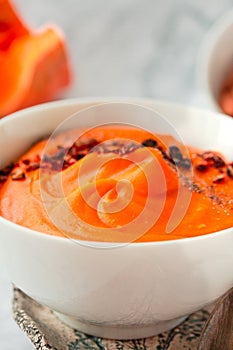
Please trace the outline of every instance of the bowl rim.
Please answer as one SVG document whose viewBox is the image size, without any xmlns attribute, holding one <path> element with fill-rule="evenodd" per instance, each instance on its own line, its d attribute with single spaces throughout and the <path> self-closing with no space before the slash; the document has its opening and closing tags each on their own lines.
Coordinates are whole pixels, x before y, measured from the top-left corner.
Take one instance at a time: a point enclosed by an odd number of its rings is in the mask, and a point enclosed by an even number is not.
<svg viewBox="0 0 233 350">
<path fill-rule="evenodd" d="M 196 84 L 200 90 L 204 92 L 207 101 L 210 105 L 209 107 L 218 112 L 223 112 L 216 100 L 212 91 L 209 80 L 209 66 L 214 49 L 224 33 L 229 29 L 229 27 L 233 25 L 233 7 L 229 10 L 224 12 L 221 16 L 217 18 L 209 28 L 206 33 L 201 43 L 198 55 L 196 69 Z"/>
<path fill-rule="evenodd" d="M 15 112 L 5 117 L 0 120 L 0 128 L 9 121 L 22 117 L 23 118 L 25 114 L 31 113 L 48 109 L 60 108 L 77 104 L 92 103 L 102 103 L 121 102 L 142 104 L 154 104 L 164 107 L 168 106 L 173 108 L 186 109 L 190 111 L 206 114 L 211 114 L 216 117 L 233 121 L 232 117 L 229 116 L 217 111 L 213 111 L 180 103 L 171 102 L 164 100 L 159 100 L 151 98 L 115 97 L 90 97 L 86 98 L 72 98 L 49 102 L 26 108 Z M 30 237 L 33 237 L 33 235 L 39 239 L 44 239 L 49 241 L 62 242 L 66 243 L 72 241 L 78 243 L 84 247 L 93 248 L 104 249 L 116 246 L 116 243 L 112 242 L 104 242 L 81 240 L 65 237 L 53 235 L 31 229 L 15 223 L 5 218 L 0 215 L 0 224 L 7 225 L 15 230 L 19 230 L 20 234 L 27 235 L 30 233 Z M 140 247 L 153 246 L 157 247 L 164 246 L 187 244 L 198 241 L 217 238 L 219 236 L 232 234 L 233 226 L 219 231 L 207 233 L 207 234 L 191 237 L 161 241 L 137 242 L 131 242 L 127 243 L 123 242 L 117 243 L 117 247 L 122 246 Z M 88 244 L 83 244 L 84 241 Z M 96 246 L 93 246 L 95 242 Z M 99 243 L 101 247 L 98 247 Z"/>
</svg>

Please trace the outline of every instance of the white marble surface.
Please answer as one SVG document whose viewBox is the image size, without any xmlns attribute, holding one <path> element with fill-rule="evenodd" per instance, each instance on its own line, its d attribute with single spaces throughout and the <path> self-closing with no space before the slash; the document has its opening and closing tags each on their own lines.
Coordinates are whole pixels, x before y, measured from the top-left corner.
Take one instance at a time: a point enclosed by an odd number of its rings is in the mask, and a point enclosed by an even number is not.
<svg viewBox="0 0 233 350">
<path fill-rule="evenodd" d="M 26 0 L 14 0 L 27 22 L 35 28 L 47 22 L 54 22 L 63 28 L 68 42 L 69 50 L 73 66 L 74 82 L 66 96 L 76 97 L 91 96 L 123 96 L 150 97 L 197 105 L 205 105 L 206 102 L 196 84 L 196 65 L 198 54 L 203 37 L 213 22 L 226 11 L 232 7 L 232 0 L 166 0 L 162 1 L 152 0 L 45 0 L 36 1 Z M 11 287 L 7 276 L 0 270 L 0 350 L 33 350 L 32 346 L 14 323 L 11 317 Z"/>
</svg>

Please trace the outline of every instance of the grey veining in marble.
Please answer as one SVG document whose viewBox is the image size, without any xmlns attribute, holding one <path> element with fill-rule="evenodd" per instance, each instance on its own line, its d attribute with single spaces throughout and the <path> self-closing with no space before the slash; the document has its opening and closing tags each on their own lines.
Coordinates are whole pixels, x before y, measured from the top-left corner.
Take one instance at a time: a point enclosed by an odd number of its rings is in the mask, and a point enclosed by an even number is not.
<svg viewBox="0 0 233 350">
<path fill-rule="evenodd" d="M 13 0 L 29 24 L 35 28 L 49 22 L 55 22 L 62 28 L 67 39 L 69 51 L 72 62 L 74 78 L 73 85 L 67 93 L 66 97 L 107 96 L 124 96 L 149 97 L 180 102 L 184 103 L 206 105 L 196 84 L 196 65 L 201 43 L 205 34 L 213 22 L 232 7 L 232 0 L 165 0 L 161 1 L 151 0 Z M 28 350 L 33 348 L 11 319 L 10 300 L 10 283 L 0 270 L 0 350 Z"/>
</svg>

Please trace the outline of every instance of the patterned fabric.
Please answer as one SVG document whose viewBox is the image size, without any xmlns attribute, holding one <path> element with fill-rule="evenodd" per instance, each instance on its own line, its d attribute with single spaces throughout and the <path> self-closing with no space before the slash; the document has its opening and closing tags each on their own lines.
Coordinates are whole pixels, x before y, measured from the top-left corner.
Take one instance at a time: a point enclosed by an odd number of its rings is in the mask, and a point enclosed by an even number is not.
<svg viewBox="0 0 233 350">
<path fill-rule="evenodd" d="M 200 334 L 211 310 L 211 307 L 203 309 L 189 316 L 183 323 L 169 331 L 156 336 L 144 339 L 123 341 L 115 340 L 109 340 L 87 335 L 76 330 L 66 325 L 56 317 L 50 309 L 40 305 L 30 298 L 17 288 L 14 288 L 13 309 L 13 313 L 15 321 L 31 340 L 37 350 L 43 350 L 153 350 L 196 350 L 198 345 Z"/>
</svg>

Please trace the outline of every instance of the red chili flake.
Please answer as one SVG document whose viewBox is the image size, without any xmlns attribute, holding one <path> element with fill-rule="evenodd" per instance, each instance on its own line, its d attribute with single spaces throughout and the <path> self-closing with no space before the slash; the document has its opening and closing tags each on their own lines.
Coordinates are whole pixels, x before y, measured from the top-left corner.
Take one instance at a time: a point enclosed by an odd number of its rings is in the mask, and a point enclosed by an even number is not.
<svg viewBox="0 0 233 350">
<path fill-rule="evenodd" d="M 97 145 L 99 143 L 96 139 L 92 138 L 86 140 L 84 141 L 79 142 L 81 143 L 77 142 L 76 145 L 79 147 L 86 146 L 86 148 L 90 149 Z"/>
<path fill-rule="evenodd" d="M 78 153 L 76 157 L 72 159 L 75 159 L 76 161 L 81 159 L 87 155 L 89 153 L 87 152 L 84 153 L 83 151 L 82 153 Z"/>
<path fill-rule="evenodd" d="M 215 156 L 213 152 L 209 151 L 205 151 L 207 152 L 202 153 L 202 155 L 201 155 L 204 160 L 208 162 L 214 162 L 214 156 Z"/>
<path fill-rule="evenodd" d="M 83 142 L 84 141 L 77 141 L 72 145 L 68 151 L 68 153 L 72 155 L 75 159 L 77 157 L 79 153 L 83 153 L 84 152 L 86 154 L 94 147 L 97 145 L 98 145 L 98 141 L 94 139 L 88 139 Z"/>
<path fill-rule="evenodd" d="M 213 180 L 213 183 L 216 184 L 223 183 L 225 179 L 225 175 L 223 174 L 219 174 L 221 175 L 217 175 Z"/>
<path fill-rule="evenodd" d="M 73 159 L 77 160 L 76 161 L 81 159 L 82 158 L 86 155 L 87 155 L 88 151 L 86 149 L 86 153 L 84 149 L 82 152 L 78 152 L 74 149 L 73 149 L 68 153 Z"/>
<path fill-rule="evenodd" d="M 69 163 L 70 160 L 73 159 L 71 156 L 72 155 L 66 154 L 64 158 L 64 161 L 68 163 Z"/>
<path fill-rule="evenodd" d="M 28 159 L 23 159 L 22 162 L 24 165 L 29 165 L 30 164 L 30 160 Z"/>
<path fill-rule="evenodd" d="M 71 155 L 66 155 L 64 158 L 64 165 L 66 163 L 68 165 L 72 165 L 76 163 L 76 159 L 72 158 Z"/>
<path fill-rule="evenodd" d="M 62 146 L 59 145 L 57 146 L 58 152 L 52 155 L 44 155 L 41 163 L 38 163 L 40 168 L 47 169 L 56 171 L 60 171 L 65 169 L 76 162 L 76 160 L 72 155 L 68 153 L 69 151 L 70 150 Z M 74 149 L 73 146 L 70 148 Z M 35 167 L 37 166 L 36 164 Z M 35 169 L 30 169 L 33 170 Z"/>
<path fill-rule="evenodd" d="M 40 155 L 38 154 L 37 154 L 34 159 L 35 164 L 36 163 L 40 163 L 41 159 Z"/>
<path fill-rule="evenodd" d="M 35 162 L 31 162 L 29 165 L 28 167 L 27 165 L 26 171 L 28 172 L 36 170 L 40 167 L 40 164 Z"/>
<path fill-rule="evenodd" d="M 141 147 L 141 145 L 136 143 L 130 142 L 131 143 L 116 141 L 113 142 L 111 141 L 107 142 L 105 142 L 94 147 L 90 152 L 95 152 L 99 154 L 104 153 L 110 153 L 119 154 L 117 155 L 123 156 L 127 154 L 132 152 Z"/>
<path fill-rule="evenodd" d="M 224 160 L 218 155 L 213 152 L 209 151 L 202 153 L 202 155 L 203 159 L 209 163 L 209 164 L 214 166 L 216 168 L 220 168 L 225 166 L 226 165 Z"/>
<path fill-rule="evenodd" d="M 9 175 L 1 175 L 0 173 L 0 183 L 3 183 L 7 180 L 8 176 Z"/>
<path fill-rule="evenodd" d="M 12 180 L 16 181 L 17 179 L 17 181 L 20 180 L 24 180 L 25 178 L 25 173 L 21 170 L 23 169 L 18 168 L 13 172 L 12 171 L 11 176 Z"/>
</svg>

